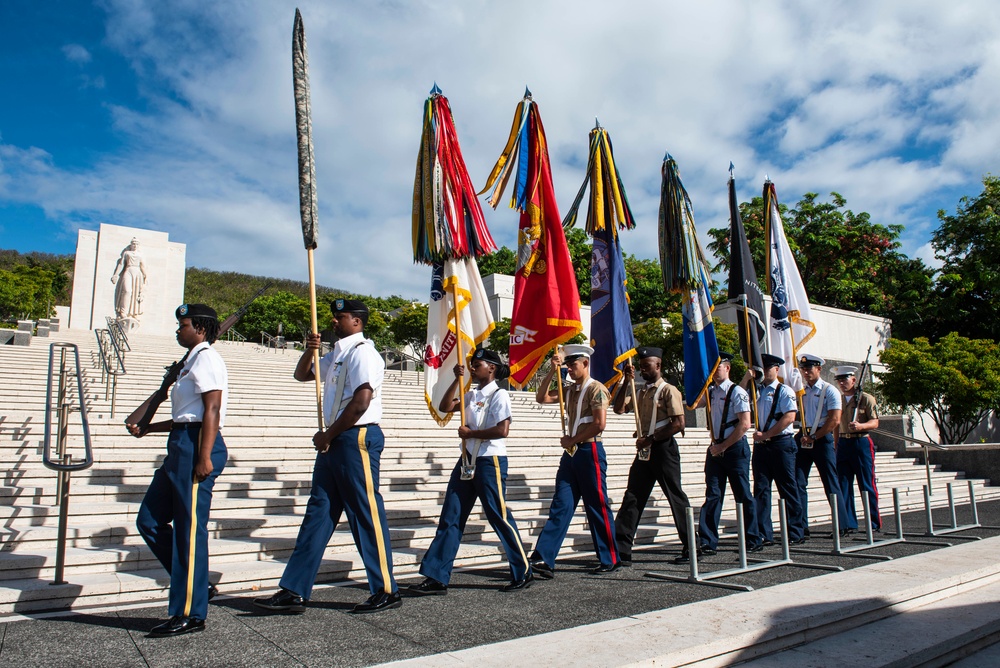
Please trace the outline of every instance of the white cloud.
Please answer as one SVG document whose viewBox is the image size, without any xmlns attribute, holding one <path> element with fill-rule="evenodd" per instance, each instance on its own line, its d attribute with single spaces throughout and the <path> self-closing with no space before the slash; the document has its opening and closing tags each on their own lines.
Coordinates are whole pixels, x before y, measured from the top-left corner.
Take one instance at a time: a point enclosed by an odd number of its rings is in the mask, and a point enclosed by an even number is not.
<svg viewBox="0 0 1000 668">
<path fill-rule="evenodd" d="M 67 44 L 62 47 L 63 53 L 68 61 L 78 64 L 85 64 L 91 62 L 92 58 L 91 53 L 84 47 L 78 44 Z"/>
<path fill-rule="evenodd" d="M 596 116 L 608 128 L 639 227 L 622 238 L 625 251 L 655 257 L 660 165 L 665 150 L 674 154 L 694 202 L 701 231 L 726 224 L 726 168 L 736 162 L 740 198 L 758 195 L 765 172 L 775 181 L 782 201 L 791 205 L 806 191 L 842 193 L 853 211 L 869 211 L 878 222 L 907 224 L 906 245 L 923 253 L 934 216 L 921 208 L 939 192 L 962 187 L 975 194 L 982 173 L 993 169 L 1000 145 L 1000 96 L 995 85 L 1000 65 L 1000 18 L 989 1 L 948 4 L 933 2 L 842 2 L 820 5 L 774 0 L 753 4 L 632 2 L 611 9 L 603 2 L 337 2 L 301 3 L 308 38 L 320 211 L 319 282 L 362 292 L 423 297 L 428 270 L 411 265 L 409 215 L 423 99 L 435 80 L 450 98 L 473 183 L 481 184 L 505 140 L 515 105 L 527 83 L 538 100 L 550 143 L 559 202 L 564 213 L 582 180 L 588 132 Z M 223 269 L 304 278 L 305 266 L 299 230 L 290 53 L 291 4 L 183 1 L 170 3 L 104 0 L 109 18 L 104 46 L 126 56 L 135 71 L 143 105 L 110 108 L 123 148 L 84 171 L 65 169 L 50 155 L 57 147 L 1 147 L 0 194 L 3 200 L 35 203 L 68 228 L 96 220 L 160 228 L 188 245 L 189 263 Z M 485 214 L 498 243 L 513 245 L 518 214 L 505 208 Z"/>
</svg>

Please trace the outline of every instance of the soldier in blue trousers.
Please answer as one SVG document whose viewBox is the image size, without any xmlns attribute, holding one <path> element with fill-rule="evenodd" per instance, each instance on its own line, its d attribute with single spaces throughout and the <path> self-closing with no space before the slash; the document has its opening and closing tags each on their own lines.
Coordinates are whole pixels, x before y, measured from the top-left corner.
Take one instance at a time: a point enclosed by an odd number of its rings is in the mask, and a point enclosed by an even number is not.
<svg viewBox="0 0 1000 668">
<path fill-rule="evenodd" d="M 605 452 L 600 437 L 605 426 L 610 396 L 604 385 L 590 377 L 589 364 L 593 349 L 586 345 L 570 344 L 563 347 L 569 377 L 573 382 L 566 391 L 565 398 L 568 432 L 560 441 L 563 452 L 558 469 L 548 518 L 529 558 L 535 576 L 542 579 L 552 579 L 555 561 L 579 501 L 583 500 L 594 545 L 600 564 L 590 573 L 602 574 L 614 571 L 621 567 L 615 536 L 614 516 L 607 493 Z M 544 404 L 559 403 L 558 393 L 548 389 L 564 359 L 558 353 L 551 358 L 551 367 L 536 394 L 536 401 Z"/>
<path fill-rule="evenodd" d="M 757 518 L 758 533 L 765 547 L 774 544 L 772 517 L 771 488 L 773 480 L 786 507 L 786 530 L 791 544 L 805 543 L 801 525 L 801 506 L 796 478 L 796 448 L 793 424 L 797 413 L 795 392 L 790 386 L 782 384 L 778 378 L 779 368 L 786 364 L 782 358 L 765 353 L 761 356 L 764 369 L 762 381 L 757 390 L 757 412 L 759 424 L 753 435 L 752 467 L 754 480 L 754 499 Z M 750 381 L 753 373 L 749 371 L 745 380 Z"/>
<path fill-rule="evenodd" d="M 499 589 L 503 592 L 519 591 L 529 587 L 533 580 L 530 566 L 513 517 L 506 503 L 507 460 L 505 442 L 511 421 L 511 403 L 509 393 L 498 387 L 496 381 L 507 377 L 510 371 L 496 352 L 481 348 L 472 355 L 471 371 L 476 387 L 465 394 L 466 423 L 458 428 L 458 434 L 475 468 L 470 480 L 463 474 L 461 457 L 453 470 L 447 488 L 436 535 L 423 559 L 419 571 L 426 579 L 405 589 L 407 594 L 418 596 L 446 594 L 454 562 L 468 518 L 478 497 L 482 502 L 487 518 L 500 540 L 507 555 L 512 581 Z M 464 374 L 464 367 L 455 365 L 456 378 L 440 401 L 439 410 L 445 413 L 458 412 L 460 399 L 456 396 Z"/>
<path fill-rule="evenodd" d="M 762 541 L 758 534 L 755 508 L 749 480 L 750 450 L 745 434 L 751 427 L 749 394 L 729 378 L 732 354 L 721 352 L 719 364 L 713 376 L 713 384 L 706 393 L 710 419 L 710 433 L 712 440 L 705 461 L 706 491 L 705 500 L 699 514 L 699 554 L 708 556 L 716 554 L 719 538 L 719 526 L 727 480 L 732 489 L 735 502 L 742 504 L 747 550 L 753 552 L 762 550 Z M 706 396 L 702 396 L 699 405 L 705 405 Z"/>
<path fill-rule="evenodd" d="M 841 491 L 837 471 L 834 432 L 842 413 L 841 397 L 837 389 L 820 378 L 822 366 L 826 361 L 813 354 L 802 354 L 797 362 L 806 386 L 802 398 L 804 414 L 801 419 L 802 429 L 796 436 L 798 447 L 796 462 L 796 476 L 802 508 L 800 524 L 804 536 L 810 536 L 808 521 L 808 479 L 811 468 L 814 462 L 819 473 L 828 500 L 833 494 L 837 495 L 837 510 L 843 536 L 852 532 L 843 525 L 846 514 L 845 498 Z"/>
<path fill-rule="evenodd" d="M 208 580 L 208 522 L 214 483 L 227 463 L 227 450 L 220 431 L 225 421 L 228 392 L 228 376 L 225 363 L 212 346 L 220 329 L 216 312 L 205 304 L 185 304 L 176 309 L 178 343 L 189 350 L 171 392 L 171 419 L 141 427 L 135 424 L 127 424 L 128 431 L 139 439 L 151 432 L 169 432 L 166 458 L 155 474 L 137 514 L 137 529 L 170 576 L 168 612 L 170 619 L 152 629 L 151 637 L 173 636 L 204 630 L 209 598 L 217 592 Z"/>
<path fill-rule="evenodd" d="M 843 397 L 843 409 L 837 431 L 837 466 L 840 488 L 844 495 L 846 511 L 840 525 L 849 531 L 855 531 L 859 528 L 853 489 L 856 476 L 859 490 L 868 493 L 870 516 L 873 532 L 880 532 L 882 524 L 879 508 L 879 502 L 874 463 L 875 446 L 868 432 L 879 427 L 879 418 L 875 398 L 857 386 L 856 366 L 842 366 L 832 369 Z"/>
<path fill-rule="evenodd" d="M 323 406 L 326 429 L 316 432 L 312 441 L 318 453 L 314 468 L 311 494 L 293 552 L 287 564 L 277 594 L 253 600 L 256 607 L 267 611 L 303 613 L 328 543 L 341 517 L 345 513 L 367 572 L 371 597 L 353 608 L 353 613 L 370 613 L 401 606 L 401 599 L 392 575 L 392 560 L 389 533 L 382 496 L 379 492 L 379 470 L 384 438 L 378 423 L 382 418 L 381 391 L 385 365 L 371 341 L 362 335 L 369 313 L 367 306 L 359 300 L 337 299 L 330 305 L 334 318 L 334 332 L 339 338 L 332 351 L 321 359 L 319 371 L 324 380 Z M 293 376 L 301 382 L 313 381 L 313 351 L 321 347 L 320 337 L 311 333 Z"/>
</svg>

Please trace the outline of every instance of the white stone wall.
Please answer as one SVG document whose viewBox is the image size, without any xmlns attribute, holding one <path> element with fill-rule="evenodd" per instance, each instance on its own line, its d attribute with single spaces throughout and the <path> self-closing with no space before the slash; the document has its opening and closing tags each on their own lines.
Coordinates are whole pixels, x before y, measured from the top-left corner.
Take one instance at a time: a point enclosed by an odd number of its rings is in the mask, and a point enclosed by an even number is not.
<svg viewBox="0 0 1000 668">
<path fill-rule="evenodd" d="M 183 302 L 186 259 L 186 245 L 169 241 L 168 233 L 101 223 L 99 231 L 79 230 L 75 265 L 70 327 L 74 329 L 92 329 L 105 327 L 107 316 L 115 317 L 114 304 L 115 285 L 110 282 L 121 253 L 134 238 L 138 239 L 147 277 L 143 293 L 143 312 L 137 334 L 170 335 L 176 330 L 174 309 Z"/>
<path fill-rule="evenodd" d="M 493 318 L 497 322 L 504 318 L 510 318 L 512 314 L 514 295 L 514 284 L 515 280 L 513 276 L 493 274 L 483 278 L 484 287 L 487 294 Z M 580 311 L 584 334 L 589 341 L 590 335 L 590 307 L 581 305 Z"/>
</svg>

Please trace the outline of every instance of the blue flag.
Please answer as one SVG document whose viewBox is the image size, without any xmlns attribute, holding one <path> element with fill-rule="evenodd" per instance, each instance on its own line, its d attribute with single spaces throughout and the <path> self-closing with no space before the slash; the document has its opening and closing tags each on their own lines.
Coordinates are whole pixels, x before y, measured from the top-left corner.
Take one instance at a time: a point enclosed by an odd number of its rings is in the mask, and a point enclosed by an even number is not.
<svg viewBox="0 0 1000 668">
<path fill-rule="evenodd" d="M 684 383 L 686 408 L 692 410 L 706 390 L 719 363 L 720 357 L 712 317 L 713 306 L 708 288 L 708 281 L 703 268 L 699 263 L 699 280 L 696 286 L 684 295 L 684 303 L 682 308 L 683 324 Z"/>
<path fill-rule="evenodd" d="M 626 276 L 616 228 L 607 224 L 603 229 L 595 231 L 593 237 L 591 287 L 591 346 L 595 349 L 591 359 L 591 376 L 612 390 L 624 374 L 617 366 L 636 354 L 626 289 Z"/>
</svg>

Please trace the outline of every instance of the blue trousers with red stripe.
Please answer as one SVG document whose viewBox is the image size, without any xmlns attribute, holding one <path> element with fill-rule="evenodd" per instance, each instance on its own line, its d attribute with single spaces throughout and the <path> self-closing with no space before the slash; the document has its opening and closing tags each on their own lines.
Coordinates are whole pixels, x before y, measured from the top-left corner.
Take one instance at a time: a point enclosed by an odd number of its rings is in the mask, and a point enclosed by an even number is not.
<svg viewBox="0 0 1000 668">
<path fill-rule="evenodd" d="M 279 586 L 306 599 L 310 597 L 324 553 L 341 516 L 345 513 L 356 544 L 366 569 L 371 593 L 397 591 L 392 574 L 392 560 L 389 534 L 383 500 L 379 491 L 380 458 L 384 444 L 383 432 L 377 424 L 347 429 L 335 439 L 327 451 L 317 455 L 313 473 L 311 493 L 293 552 L 287 564 Z"/>
<path fill-rule="evenodd" d="M 852 437 L 844 437 L 838 439 L 836 457 L 840 488 L 845 498 L 846 513 L 841 523 L 843 528 L 858 530 L 857 512 L 853 490 L 855 475 L 857 478 L 859 490 L 868 493 L 871 524 L 873 529 L 880 529 L 881 525 L 874 465 L 875 446 L 870 436 Z"/>
<path fill-rule="evenodd" d="M 604 448 L 600 440 L 579 445 L 574 457 L 565 452 L 560 461 L 555 482 L 555 487 L 547 521 L 534 548 L 534 554 L 550 567 L 554 567 L 556 557 L 568 531 L 569 526 L 579 501 L 583 500 L 595 549 L 602 565 L 609 566 L 618 563 L 619 559 L 615 537 L 614 516 L 607 494 L 606 472 L 607 466 Z"/>
<path fill-rule="evenodd" d="M 168 615 L 205 620 L 208 607 L 208 523 L 214 484 L 227 463 L 227 448 L 220 432 L 217 436 L 211 454 L 213 472 L 203 481 L 194 483 L 193 472 L 199 446 L 201 423 L 177 423 L 171 431 L 167 443 L 167 457 L 155 473 L 137 514 L 136 525 L 140 534 L 170 576 Z"/>
<path fill-rule="evenodd" d="M 529 564 L 515 521 L 506 502 L 507 457 L 492 456 L 488 457 L 477 457 L 475 474 L 472 480 L 461 480 L 461 460 L 454 468 L 446 491 L 436 535 L 421 563 L 420 573 L 446 585 L 450 581 L 454 560 L 458 552 L 467 521 L 477 498 L 481 500 L 487 519 L 499 538 L 507 555 L 513 581 L 520 581 L 527 575 Z"/>
<path fill-rule="evenodd" d="M 845 494 L 841 491 L 836 462 L 837 455 L 832 434 L 828 434 L 813 443 L 813 448 L 801 448 L 801 432 L 794 437 L 799 447 L 796 457 L 796 477 L 801 502 L 800 525 L 805 535 L 809 533 L 808 504 L 808 480 L 811 468 L 814 463 L 820 476 L 827 499 L 833 494 L 837 494 L 837 512 L 841 529 L 846 529 L 845 522 L 846 513 Z"/>
</svg>

